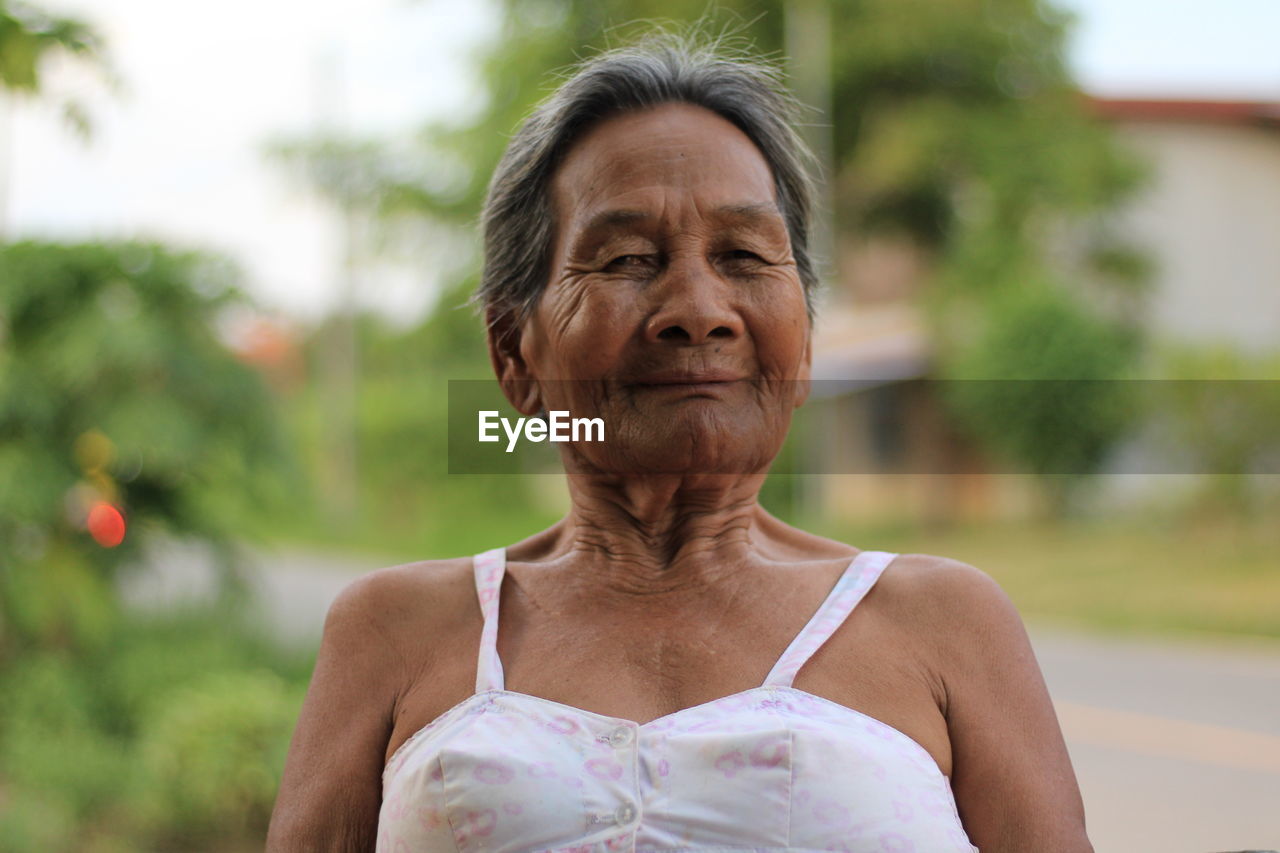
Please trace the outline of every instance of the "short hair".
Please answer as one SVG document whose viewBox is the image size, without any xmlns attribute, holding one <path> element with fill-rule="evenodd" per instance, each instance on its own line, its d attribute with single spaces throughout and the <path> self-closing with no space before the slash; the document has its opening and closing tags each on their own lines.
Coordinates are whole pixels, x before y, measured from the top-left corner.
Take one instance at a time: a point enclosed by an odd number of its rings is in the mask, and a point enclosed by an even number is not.
<svg viewBox="0 0 1280 853">
<path fill-rule="evenodd" d="M 481 218 L 483 230 L 483 272 L 472 301 L 484 308 L 496 308 L 494 323 L 506 320 L 513 326 L 527 320 L 549 279 L 554 226 L 550 183 L 555 170 L 584 131 L 606 118 L 667 103 L 685 103 L 706 108 L 734 124 L 755 144 L 771 169 L 779 208 L 786 224 L 809 316 L 812 321 L 818 279 L 808 240 L 815 188 L 808 168 L 816 161 L 795 130 L 800 104 L 782 87 L 780 71 L 762 60 L 726 50 L 720 42 L 703 42 L 697 35 L 660 32 L 631 45 L 605 51 L 579 64 L 560 87 L 533 110 L 511 139 L 491 179 Z"/>
</svg>

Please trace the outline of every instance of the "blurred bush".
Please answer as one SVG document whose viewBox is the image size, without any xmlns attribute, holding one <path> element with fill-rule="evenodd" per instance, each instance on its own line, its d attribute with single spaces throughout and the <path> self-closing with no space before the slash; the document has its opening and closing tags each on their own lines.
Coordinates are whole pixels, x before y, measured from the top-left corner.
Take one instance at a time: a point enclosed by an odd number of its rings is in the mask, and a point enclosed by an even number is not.
<svg viewBox="0 0 1280 853">
<path fill-rule="evenodd" d="M 226 611 L 208 610 L 119 623 L 99 650 L 75 654 L 63 649 L 34 650 L 0 669 L 0 849 L 17 853 L 98 850 L 239 850 L 261 845 L 292 728 L 305 688 L 309 661 L 286 657 Z"/>
<path fill-rule="evenodd" d="M 3 706 L 3 725 L 0 729 L 0 760 L 5 788 L 12 794 L 0 809 L 0 842 L 9 850 L 70 850 L 85 820 L 104 809 L 131 773 L 125 743 L 102 730 L 99 714 L 101 697 L 79 661 L 66 653 L 52 652 L 23 659 L 0 670 L 0 702 Z"/>
<path fill-rule="evenodd" d="M 225 580 L 232 586 L 237 566 L 229 501 L 266 503 L 285 492 L 294 468 L 262 377 L 235 358 L 214 333 L 218 312 L 241 299 L 232 266 L 216 257 L 141 243 L 72 245 L 26 242 L 0 247 L 0 618 L 0 661 L 19 645 L 81 644 L 100 634 L 112 608 L 110 581 L 121 567 L 140 558 L 146 537 L 161 530 L 210 542 L 221 554 Z M 106 527 L 95 529 L 94 512 L 105 513 Z"/>
<path fill-rule="evenodd" d="M 304 487 L 271 512 L 245 515 L 240 528 L 270 540 L 342 547 L 398 562 L 479 552 L 495 541 L 517 540 L 557 519 L 562 508 L 546 503 L 543 477 L 449 474 L 448 443 L 449 382 L 457 379 L 492 380 L 480 321 L 465 308 L 453 308 L 466 298 L 462 289 L 446 295 L 443 307 L 410 328 L 395 328 L 372 314 L 361 314 L 354 322 L 360 377 L 354 397 L 359 500 L 352 515 L 335 516 L 325 510 L 323 495 L 328 448 L 324 439 L 332 401 L 321 381 L 312 381 L 283 393 L 281 404 L 287 430 L 315 487 Z M 333 326 L 326 322 L 311 330 L 301 342 L 310 377 L 317 379 Z"/>
<path fill-rule="evenodd" d="M 1269 499 L 1279 498 L 1280 473 L 1280 349 L 1263 353 L 1250 353 L 1230 344 L 1167 343 L 1158 350 L 1156 358 L 1162 381 L 1153 383 L 1152 409 L 1170 453 L 1180 456 L 1188 466 L 1207 473 L 1193 502 L 1197 512 L 1245 519 L 1267 508 Z"/>
<path fill-rule="evenodd" d="M 223 820 L 217 839 L 261 836 L 305 678 L 233 619 L 228 610 L 155 624 L 121 612 L 114 583 L 120 572 L 144 559 L 146 541 L 159 532 L 204 541 L 220 556 L 227 607 L 236 598 L 239 562 L 236 525 L 245 505 L 270 506 L 289 491 L 296 475 L 272 400 L 260 376 L 225 347 L 214 330 L 221 311 L 241 300 L 233 267 L 213 256 L 142 243 L 63 244 L 28 242 L 0 246 L 0 849 L 16 851 L 210 849 L 209 822 Z M 211 754 L 242 769 L 231 775 Z"/>
<path fill-rule="evenodd" d="M 947 366 L 952 381 L 945 383 L 946 398 L 961 423 L 982 445 L 1013 464 L 1011 470 L 1033 472 L 1042 480 L 1056 515 L 1064 514 L 1081 486 L 1097 471 L 1112 448 L 1137 421 L 1132 388 L 1125 382 L 1137 361 L 1139 339 L 1134 331 L 1096 314 L 1056 286 L 1044 284 L 1030 287 L 1013 287 L 988 301 L 981 333 L 959 349 Z"/>
<path fill-rule="evenodd" d="M 157 696 L 152 711 L 144 721 L 137 745 L 142 795 L 136 794 L 138 812 L 152 833 L 176 841 L 204 838 L 210 842 L 235 837 L 250 837 L 262 830 L 269 821 L 290 737 L 303 696 L 276 673 L 262 669 L 203 674 L 195 681 Z"/>
</svg>

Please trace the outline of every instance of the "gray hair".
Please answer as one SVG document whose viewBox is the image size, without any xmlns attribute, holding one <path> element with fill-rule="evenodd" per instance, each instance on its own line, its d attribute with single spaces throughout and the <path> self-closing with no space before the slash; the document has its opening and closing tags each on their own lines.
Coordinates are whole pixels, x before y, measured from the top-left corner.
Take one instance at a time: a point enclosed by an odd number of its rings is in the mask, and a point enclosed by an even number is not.
<svg viewBox="0 0 1280 853">
<path fill-rule="evenodd" d="M 756 59 L 727 54 L 722 45 L 699 43 L 696 36 L 661 32 L 632 45 L 606 51 L 580 64 L 560 87 L 534 110 L 513 136 L 492 177 L 482 215 L 484 248 L 482 277 L 472 301 L 495 311 L 491 326 L 502 322 L 510 330 L 530 316 L 549 278 L 554 224 L 550 188 L 551 177 L 575 140 L 592 125 L 608 117 L 675 101 L 703 107 L 732 122 L 751 139 L 769 164 L 811 320 L 818 278 L 809 245 L 809 223 L 815 192 L 808 168 L 814 159 L 794 129 L 800 104 L 781 86 L 779 70 Z"/>
</svg>

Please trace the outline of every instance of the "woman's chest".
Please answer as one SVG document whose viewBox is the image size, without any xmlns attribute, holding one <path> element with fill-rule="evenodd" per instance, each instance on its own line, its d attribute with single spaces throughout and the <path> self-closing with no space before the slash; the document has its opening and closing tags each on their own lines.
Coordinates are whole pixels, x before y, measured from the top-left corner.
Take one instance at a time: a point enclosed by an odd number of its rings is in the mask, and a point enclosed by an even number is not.
<svg viewBox="0 0 1280 853">
<path fill-rule="evenodd" d="M 717 620 L 710 615 L 704 624 L 580 618 L 571 621 L 513 617 L 497 642 L 508 690 L 609 717 L 643 724 L 761 686 L 795 634 L 787 620 Z M 946 723 L 939 705 L 938 677 L 933 661 L 896 628 L 884 625 L 870 607 L 858 620 L 841 627 L 799 670 L 791 686 L 886 724 L 922 746 L 945 776 L 951 773 L 951 755 Z M 409 686 L 397 711 L 387 756 L 409 737 L 472 694 L 475 680 L 475 658 L 459 651 L 451 654 L 449 666 L 427 669 Z"/>
<path fill-rule="evenodd" d="M 787 619 L 723 624 L 710 631 L 664 624 L 651 633 L 627 625 L 597 626 L 581 633 L 530 632 L 503 650 L 507 688 L 640 723 L 764 685 L 796 634 Z M 906 734 L 926 749 L 946 776 L 951 774 L 951 755 L 947 726 L 939 701 L 941 690 L 935 662 L 920 644 L 911 642 L 899 630 L 883 624 L 871 607 L 833 634 L 800 668 L 788 685 L 876 719 Z"/>
<path fill-rule="evenodd" d="M 509 691 L 490 691 L 470 698 L 395 756 L 387 772 L 379 838 L 387 850 L 403 839 L 410 849 L 638 851 L 701 849 L 907 849 L 968 851 L 947 783 L 928 754 L 906 735 L 862 714 L 792 687 L 758 687 L 677 712 L 641 725 Z"/>
</svg>

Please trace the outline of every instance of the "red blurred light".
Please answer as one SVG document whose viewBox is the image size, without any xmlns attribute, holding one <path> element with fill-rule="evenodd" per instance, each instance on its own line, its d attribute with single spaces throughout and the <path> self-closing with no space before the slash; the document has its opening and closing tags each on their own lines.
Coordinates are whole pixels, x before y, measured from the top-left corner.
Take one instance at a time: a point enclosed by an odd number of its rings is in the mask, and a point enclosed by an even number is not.
<svg viewBox="0 0 1280 853">
<path fill-rule="evenodd" d="M 106 502 L 98 502 L 90 510 L 87 521 L 88 530 L 97 543 L 108 548 L 117 546 L 122 542 L 125 534 L 126 525 L 123 516 L 117 508 Z"/>
</svg>

